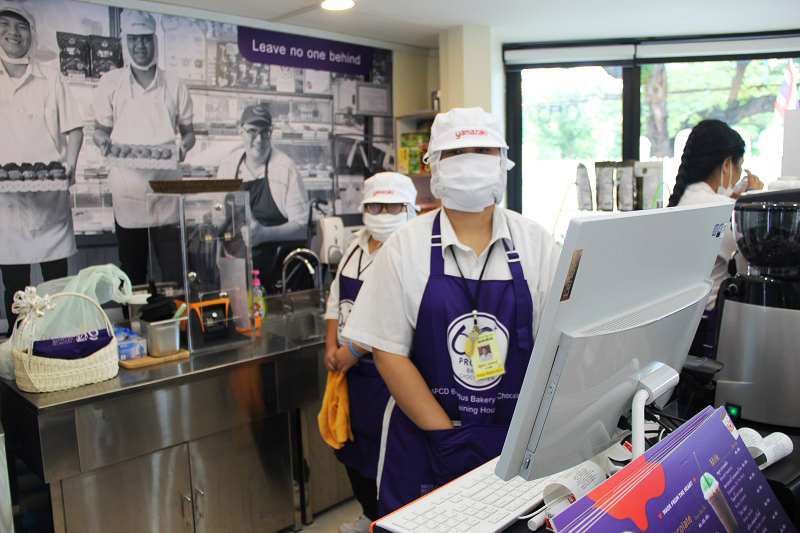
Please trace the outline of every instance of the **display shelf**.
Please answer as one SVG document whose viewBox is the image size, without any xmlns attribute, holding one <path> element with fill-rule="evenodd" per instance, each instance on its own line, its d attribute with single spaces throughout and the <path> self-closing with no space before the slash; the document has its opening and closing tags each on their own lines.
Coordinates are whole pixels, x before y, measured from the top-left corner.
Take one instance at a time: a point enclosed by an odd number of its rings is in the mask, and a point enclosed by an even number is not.
<svg viewBox="0 0 800 533">
<path fill-rule="evenodd" d="M 420 174 L 409 174 L 409 177 L 413 179 L 417 178 L 424 179 L 430 179 L 431 175 L 427 173 L 422 173 Z"/>
<path fill-rule="evenodd" d="M 333 94 L 311 93 L 304 93 L 284 92 L 270 91 L 258 88 L 230 87 L 206 86 L 202 86 L 187 84 L 187 88 L 191 91 L 202 92 L 211 92 L 234 93 L 250 94 L 257 95 L 261 97 L 285 97 L 303 99 L 313 99 L 331 101 L 333 100 Z"/>
<path fill-rule="evenodd" d="M 292 137 L 272 138 L 271 143 L 276 145 L 287 144 L 311 144 L 315 145 L 322 144 L 329 144 L 333 138 L 329 136 L 330 137 L 325 138 L 305 139 L 297 137 Z M 211 141 L 230 141 L 237 138 L 238 134 L 234 133 L 228 134 L 210 134 L 202 132 L 195 132 L 195 135 Z"/>
</svg>

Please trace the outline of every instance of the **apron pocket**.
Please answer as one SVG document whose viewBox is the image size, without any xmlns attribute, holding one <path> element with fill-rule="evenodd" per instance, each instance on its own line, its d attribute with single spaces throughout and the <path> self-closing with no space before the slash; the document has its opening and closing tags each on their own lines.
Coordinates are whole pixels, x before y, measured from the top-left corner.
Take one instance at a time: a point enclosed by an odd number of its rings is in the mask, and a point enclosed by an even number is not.
<svg viewBox="0 0 800 533">
<path fill-rule="evenodd" d="M 379 375 L 373 375 L 366 369 L 360 369 L 365 363 L 361 363 L 357 366 L 353 366 L 346 374 L 347 378 L 350 410 L 350 419 L 351 429 L 354 435 L 368 436 L 379 442 L 381 434 L 385 409 L 390 396 L 388 389 Z M 373 371 L 375 365 L 370 365 Z"/>
<path fill-rule="evenodd" d="M 484 424 L 470 424 L 447 430 L 425 431 L 428 442 L 428 452 L 431 469 L 437 486 L 443 485 L 496 457 L 500 454 L 508 429 L 508 425 Z"/>
</svg>

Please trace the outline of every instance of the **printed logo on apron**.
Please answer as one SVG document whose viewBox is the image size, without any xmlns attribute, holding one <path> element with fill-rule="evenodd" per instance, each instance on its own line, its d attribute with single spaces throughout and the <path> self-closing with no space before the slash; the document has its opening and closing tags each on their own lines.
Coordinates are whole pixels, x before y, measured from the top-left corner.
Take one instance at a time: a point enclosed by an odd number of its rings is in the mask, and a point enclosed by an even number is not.
<svg viewBox="0 0 800 533">
<path fill-rule="evenodd" d="M 478 391 L 488 390 L 498 385 L 502 378 L 502 374 L 478 380 L 475 376 L 470 358 L 465 353 L 467 338 L 473 327 L 473 313 L 467 313 L 453 320 L 447 329 L 448 349 L 451 361 L 454 377 L 458 383 L 471 390 Z M 507 329 L 494 315 L 483 312 L 478 312 L 478 326 L 482 332 L 495 331 L 496 338 L 501 359 L 504 366 L 508 352 L 509 334 Z"/>
<path fill-rule="evenodd" d="M 346 299 L 344 300 L 340 300 L 339 307 L 338 323 L 339 333 L 343 329 L 350 314 L 352 310 L 354 304 L 353 300 Z"/>
</svg>

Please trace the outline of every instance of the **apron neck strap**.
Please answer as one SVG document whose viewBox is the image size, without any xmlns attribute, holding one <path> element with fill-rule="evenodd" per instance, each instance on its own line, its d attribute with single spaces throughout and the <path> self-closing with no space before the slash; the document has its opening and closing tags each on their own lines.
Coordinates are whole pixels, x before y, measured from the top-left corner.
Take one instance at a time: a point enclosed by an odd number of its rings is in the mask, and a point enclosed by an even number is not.
<svg viewBox="0 0 800 533">
<path fill-rule="evenodd" d="M 525 279 L 519 255 L 513 246 L 513 238 L 512 238 L 510 247 L 504 238 L 503 242 L 509 267 L 511 273 L 517 309 L 516 316 L 516 324 L 518 344 L 519 350 L 523 353 L 529 353 L 533 347 L 533 316 L 532 295 Z"/>
<path fill-rule="evenodd" d="M 444 256 L 442 244 L 441 229 L 441 225 L 440 221 L 441 211 L 435 217 L 432 230 L 431 241 L 430 274 L 432 276 L 440 276 L 444 274 Z"/>
<path fill-rule="evenodd" d="M 237 164 L 234 175 L 234 179 L 239 179 L 239 173 L 242 165 L 246 160 L 246 151 L 243 152 Z M 268 164 L 271 158 L 273 151 L 270 147 L 270 151 L 265 161 L 264 166 L 264 179 L 268 179 Z"/>
</svg>

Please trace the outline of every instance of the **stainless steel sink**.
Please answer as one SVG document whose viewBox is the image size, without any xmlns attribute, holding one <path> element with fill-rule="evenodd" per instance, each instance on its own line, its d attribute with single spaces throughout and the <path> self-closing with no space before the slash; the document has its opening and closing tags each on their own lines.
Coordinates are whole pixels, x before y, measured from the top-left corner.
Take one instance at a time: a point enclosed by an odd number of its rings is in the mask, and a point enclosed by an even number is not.
<svg viewBox="0 0 800 533">
<path fill-rule="evenodd" d="M 306 341 L 316 339 L 323 339 L 325 332 L 325 326 L 323 316 L 317 311 L 306 311 L 304 312 L 289 313 L 285 316 L 279 316 L 268 317 L 263 323 L 263 329 L 269 333 L 284 336 L 297 341 Z"/>
<path fill-rule="evenodd" d="M 286 294 L 285 299 L 280 296 L 268 297 L 266 302 L 267 310 L 267 316 L 262 325 L 263 330 L 271 334 L 284 336 L 297 341 L 305 341 L 319 339 L 323 339 L 325 335 L 325 321 L 323 317 L 323 313 L 319 308 L 319 290 L 313 289 L 305 291 L 299 291 Z"/>
</svg>

